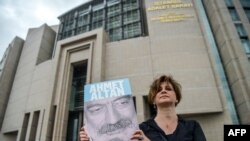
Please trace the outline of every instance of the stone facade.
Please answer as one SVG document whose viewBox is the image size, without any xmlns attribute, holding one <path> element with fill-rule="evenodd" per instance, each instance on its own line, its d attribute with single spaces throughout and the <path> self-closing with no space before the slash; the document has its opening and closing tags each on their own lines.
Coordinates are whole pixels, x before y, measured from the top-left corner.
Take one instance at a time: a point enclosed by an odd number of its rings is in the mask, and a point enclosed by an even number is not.
<svg viewBox="0 0 250 141">
<path fill-rule="evenodd" d="M 238 119 L 236 112 L 239 114 L 240 123 L 249 123 L 249 92 L 249 82 L 248 80 L 250 69 L 248 58 L 242 47 L 239 47 L 239 39 L 236 38 L 237 31 L 233 30 L 232 21 L 230 21 L 229 13 L 225 9 L 225 4 L 223 1 L 211 0 L 204 0 L 204 4 L 207 11 L 208 19 L 201 14 L 205 13 L 203 6 L 200 1 L 179 1 L 179 4 L 174 4 L 164 3 L 164 0 L 157 3 L 154 1 L 145 1 L 148 32 L 148 36 L 134 38 L 112 42 L 109 42 L 108 36 L 104 29 L 100 28 L 55 42 L 58 27 L 50 27 L 45 24 L 40 27 L 30 29 L 25 40 L 17 68 L 16 74 L 12 74 L 14 79 L 7 103 L 6 113 L 1 115 L 4 117 L 0 135 L 0 140 L 12 141 L 17 140 L 65 141 L 67 134 L 67 126 L 68 120 L 72 78 L 74 65 L 87 61 L 87 74 L 86 83 L 90 83 L 123 78 L 129 78 L 132 86 L 132 93 L 135 98 L 138 121 L 141 122 L 148 118 L 150 114 L 145 97 L 148 92 L 150 83 L 157 77 L 163 74 L 170 74 L 182 84 L 183 99 L 177 108 L 177 112 L 184 117 L 197 120 L 201 125 L 208 140 L 217 141 L 223 140 L 223 125 L 238 123 Z M 211 22 L 211 31 L 208 27 L 208 20 Z M 1 80 L 0 86 L 6 82 Z M 214 38 L 218 44 L 212 42 Z M 223 76 L 228 76 L 228 81 Z M 222 61 L 218 60 L 221 55 Z M 215 33 L 213 38 L 211 32 Z M 237 105 L 235 110 L 234 103 Z M 218 57 L 216 53 L 220 53 Z"/>
</svg>

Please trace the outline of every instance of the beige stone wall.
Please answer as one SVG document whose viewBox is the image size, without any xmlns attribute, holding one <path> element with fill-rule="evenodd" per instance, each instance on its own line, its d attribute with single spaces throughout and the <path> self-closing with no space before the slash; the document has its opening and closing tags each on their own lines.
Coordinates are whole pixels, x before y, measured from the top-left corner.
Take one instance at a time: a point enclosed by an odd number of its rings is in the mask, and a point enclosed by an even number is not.
<svg viewBox="0 0 250 141">
<path fill-rule="evenodd" d="M 106 42 L 107 41 L 106 34 L 102 29 L 98 29 L 93 31 L 66 39 L 58 42 L 56 47 L 55 56 L 53 60 L 53 69 L 52 73 L 54 77 L 52 81 L 54 84 L 54 95 L 52 98 L 53 104 L 58 106 L 56 113 L 54 129 L 52 140 L 59 141 L 66 140 L 68 115 L 70 100 L 71 89 L 71 85 L 73 70 L 74 65 L 80 62 L 86 61 L 88 65 L 87 76 L 87 83 L 99 82 L 104 80 L 104 70 L 105 72 L 104 58 Z M 46 140 L 50 140 L 50 137 L 46 135 Z"/>
<path fill-rule="evenodd" d="M 53 38 L 54 37 L 48 34 L 52 34 L 44 31 L 49 30 L 53 31 L 46 24 L 38 28 L 34 28 L 29 30 L 21 55 L 14 81 L 11 91 L 3 124 L 1 131 L 1 135 L 3 140 L 8 139 L 8 134 L 14 132 L 18 132 L 17 140 L 31 140 L 40 139 L 39 135 L 44 119 L 43 120 L 45 113 L 50 109 L 46 109 L 49 102 L 47 99 L 53 94 L 49 90 L 49 88 L 52 84 L 50 80 L 51 76 L 51 67 L 52 69 L 51 61 L 44 62 L 38 66 L 36 64 L 38 57 L 40 47 L 46 42 L 44 37 L 49 37 Z M 29 119 L 27 125 L 23 125 L 25 114 L 30 114 Z M 34 116 L 35 111 L 39 113 L 39 117 L 36 122 L 36 118 Z M 29 134 L 34 132 L 34 128 L 37 132 L 36 137 L 34 135 L 36 134 Z M 49 46 L 53 47 L 54 44 L 47 44 L 47 42 L 45 46 Z M 34 127 L 35 121 L 38 128 Z M 7 136 L 2 136 L 3 132 Z M 21 135 L 24 133 L 26 137 Z"/>
<path fill-rule="evenodd" d="M 220 55 L 221 55 L 225 70 L 228 78 L 229 86 L 231 88 L 232 92 L 234 98 L 237 111 L 240 119 L 240 123 L 245 124 L 250 124 L 250 106 L 249 108 L 250 100 L 250 68 L 249 59 L 245 52 L 240 40 L 236 29 L 231 17 L 225 4 L 223 1 L 205 0 L 205 6 L 208 12 L 208 16 L 211 22 L 212 28 L 218 44 Z M 249 28 L 250 24 L 247 20 L 239 1 L 233 1 L 241 20 L 247 33 L 249 38 L 250 36 Z"/>
<path fill-rule="evenodd" d="M 12 87 L 13 82 L 20 56 L 23 46 L 24 40 L 18 37 L 15 37 L 11 43 L 10 44 L 5 53 L 6 57 L 2 58 L 3 59 L 1 63 L 0 79 L 0 131 L 1 131 L 3 119 L 4 119 L 5 112 L 9 98 L 9 97 Z"/>
<path fill-rule="evenodd" d="M 54 46 L 52 38 L 55 38 L 54 30 L 56 30 L 56 26 L 52 29 L 46 25 L 29 30 L 24 46 L 13 85 L 2 130 L 1 129 L 0 139 L 6 139 L 3 133 L 18 132 L 17 140 L 24 138 L 25 140 L 34 139 L 32 123 L 37 123 L 36 134 L 35 139 L 45 141 L 62 141 L 66 139 L 68 115 L 73 67 L 78 62 L 88 61 L 87 83 L 123 78 L 129 78 L 132 85 L 132 92 L 136 99 L 136 104 L 139 123 L 147 118 L 148 113 L 143 96 L 146 96 L 151 82 L 157 77 L 163 74 L 170 74 L 182 84 L 183 88 L 183 101 L 178 105 L 177 112 L 185 117 L 198 120 L 204 130 L 207 140 L 218 141 L 223 140 L 223 125 L 232 123 L 221 81 L 215 68 L 215 62 L 209 46 L 203 25 L 200 23 L 201 19 L 200 15 L 197 9 L 195 1 L 184 1 L 193 6 L 186 8 L 179 8 L 150 11 L 146 10 L 148 28 L 149 36 L 135 38 L 113 42 L 108 42 L 107 36 L 103 29 L 99 29 L 65 39 L 57 42 L 52 59 L 48 60 L 50 56 L 46 53 L 42 52 L 40 48 L 47 49 Z M 192 16 L 182 21 L 168 22 L 153 21 L 153 18 L 170 14 L 170 13 L 187 15 Z M 216 36 L 219 45 L 229 44 L 229 42 L 225 42 L 223 38 L 226 33 L 220 24 Z M 230 58 L 222 60 L 232 61 L 231 50 L 224 48 L 222 58 Z M 216 22 L 220 23 L 221 17 L 213 16 L 211 11 L 208 16 L 215 18 L 213 28 L 217 27 Z M 29 114 L 29 118 L 27 126 L 23 126 L 25 114 Z M 154 1 L 145 1 L 146 8 L 152 7 Z M 230 81 L 241 77 L 232 73 Z M 243 82 L 243 78 L 239 83 L 230 85 L 234 89 Z M 235 61 L 232 68 L 226 70 L 234 70 L 239 62 Z M 39 118 L 36 122 L 35 113 L 39 112 Z M 242 54 L 242 50 L 238 50 L 237 53 Z M 210 2 L 206 1 L 208 8 Z M 233 27 L 229 23 L 228 28 Z M 36 64 L 39 59 L 43 60 Z M 239 108 L 239 110 L 244 110 L 244 108 Z M 224 18 L 228 18 L 227 14 Z M 22 136 L 26 133 L 26 137 Z"/>
<path fill-rule="evenodd" d="M 125 77 L 131 80 L 133 96 L 134 94 L 136 96 L 138 120 L 143 121 L 146 117 L 145 105 L 143 103 L 143 98 L 147 93 L 152 80 L 162 74 L 171 74 L 183 85 L 183 99 L 177 109 L 179 114 L 186 116 L 193 115 L 189 118 L 197 119 L 201 124 L 208 140 L 223 140 L 223 127 L 224 123 L 232 123 L 229 112 L 227 110 L 227 105 L 221 81 L 215 68 L 215 64 L 210 48 L 204 35 L 204 27 L 199 23 L 201 19 L 199 12 L 195 11 L 196 3 L 192 3 L 194 1 L 185 1 L 193 4 L 193 7 L 180 9 L 171 9 L 151 11 L 147 11 L 147 20 L 149 32 L 149 37 L 141 37 L 107 44 L 105 66 L 105 80 L 123 78 Z M 192 18 L 177 22 L 163 22 L 150 20 L 156 17 L 169 13 L 182 14 L 187 14 L 192 16 Z M 154 1 L 147 1 L 146 8 L 152 7 Z M 212 129 L 216 127 L 216 131 Z"/>
</svg>

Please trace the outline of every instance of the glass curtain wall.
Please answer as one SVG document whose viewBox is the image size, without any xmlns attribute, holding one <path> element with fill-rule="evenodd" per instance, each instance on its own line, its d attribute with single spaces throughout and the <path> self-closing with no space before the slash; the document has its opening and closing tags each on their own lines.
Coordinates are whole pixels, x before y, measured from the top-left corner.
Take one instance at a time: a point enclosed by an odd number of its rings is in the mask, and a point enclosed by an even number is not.
<svg viewBox="0 0 250 141">
<path fill-rule="evenodd" d="M 78 8 L 72 10 L 59 18 L 61 23 L 60 24 L 58 36 L 58 40 L 60 40 L 79 34 L 93 30 L 102 27 L 105 29 L 109 36 L 110 41 L 114 41 L 143 36 L 147 35 L 146 31 L 146 21 L 143 13 L 144 7 L 141 0 L 97 0 L 89 2 L 83 5 Z"/>
</svg>

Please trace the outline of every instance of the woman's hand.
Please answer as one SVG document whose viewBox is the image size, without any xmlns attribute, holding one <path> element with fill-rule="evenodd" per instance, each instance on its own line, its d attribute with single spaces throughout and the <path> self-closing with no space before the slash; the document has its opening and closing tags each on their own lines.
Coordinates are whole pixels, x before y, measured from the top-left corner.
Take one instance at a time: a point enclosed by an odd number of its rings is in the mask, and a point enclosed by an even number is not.
<svg viewBox="0 0 250 141">
<path fill-rule="evenodd" d="M 139 141 L 150 141 L 145 135 L 142 130 L 136 130 L 134 134 L 132 135 L 131 139 L 137 139 Z"/>
<path fill-rule="evenodd" d="M 80 139 L 80 141 L 89 141 L 90 140 L 86 131 L 84 127 L 82 127 L 79 133 Z"/>
</svg>

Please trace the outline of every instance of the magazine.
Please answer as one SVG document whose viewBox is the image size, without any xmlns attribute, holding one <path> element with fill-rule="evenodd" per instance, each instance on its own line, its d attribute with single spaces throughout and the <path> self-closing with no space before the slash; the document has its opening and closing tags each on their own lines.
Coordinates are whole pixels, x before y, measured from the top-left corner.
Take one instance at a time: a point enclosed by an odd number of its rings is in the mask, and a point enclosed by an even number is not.
<svg viewBox="0 0 250 141">
<path fill-rule="evenodd" d="M 91 84 L 84 85 L 84 121 L 85 127 L 89 136 L 92 141 L 130 141 L 133 133 L 138 129 L 139 129 L 137 119 L 133 98 L 132 96 L 130 84 L 128 79 L 121 79 L 117 80 L 107 81 Z"/>
</svg>

